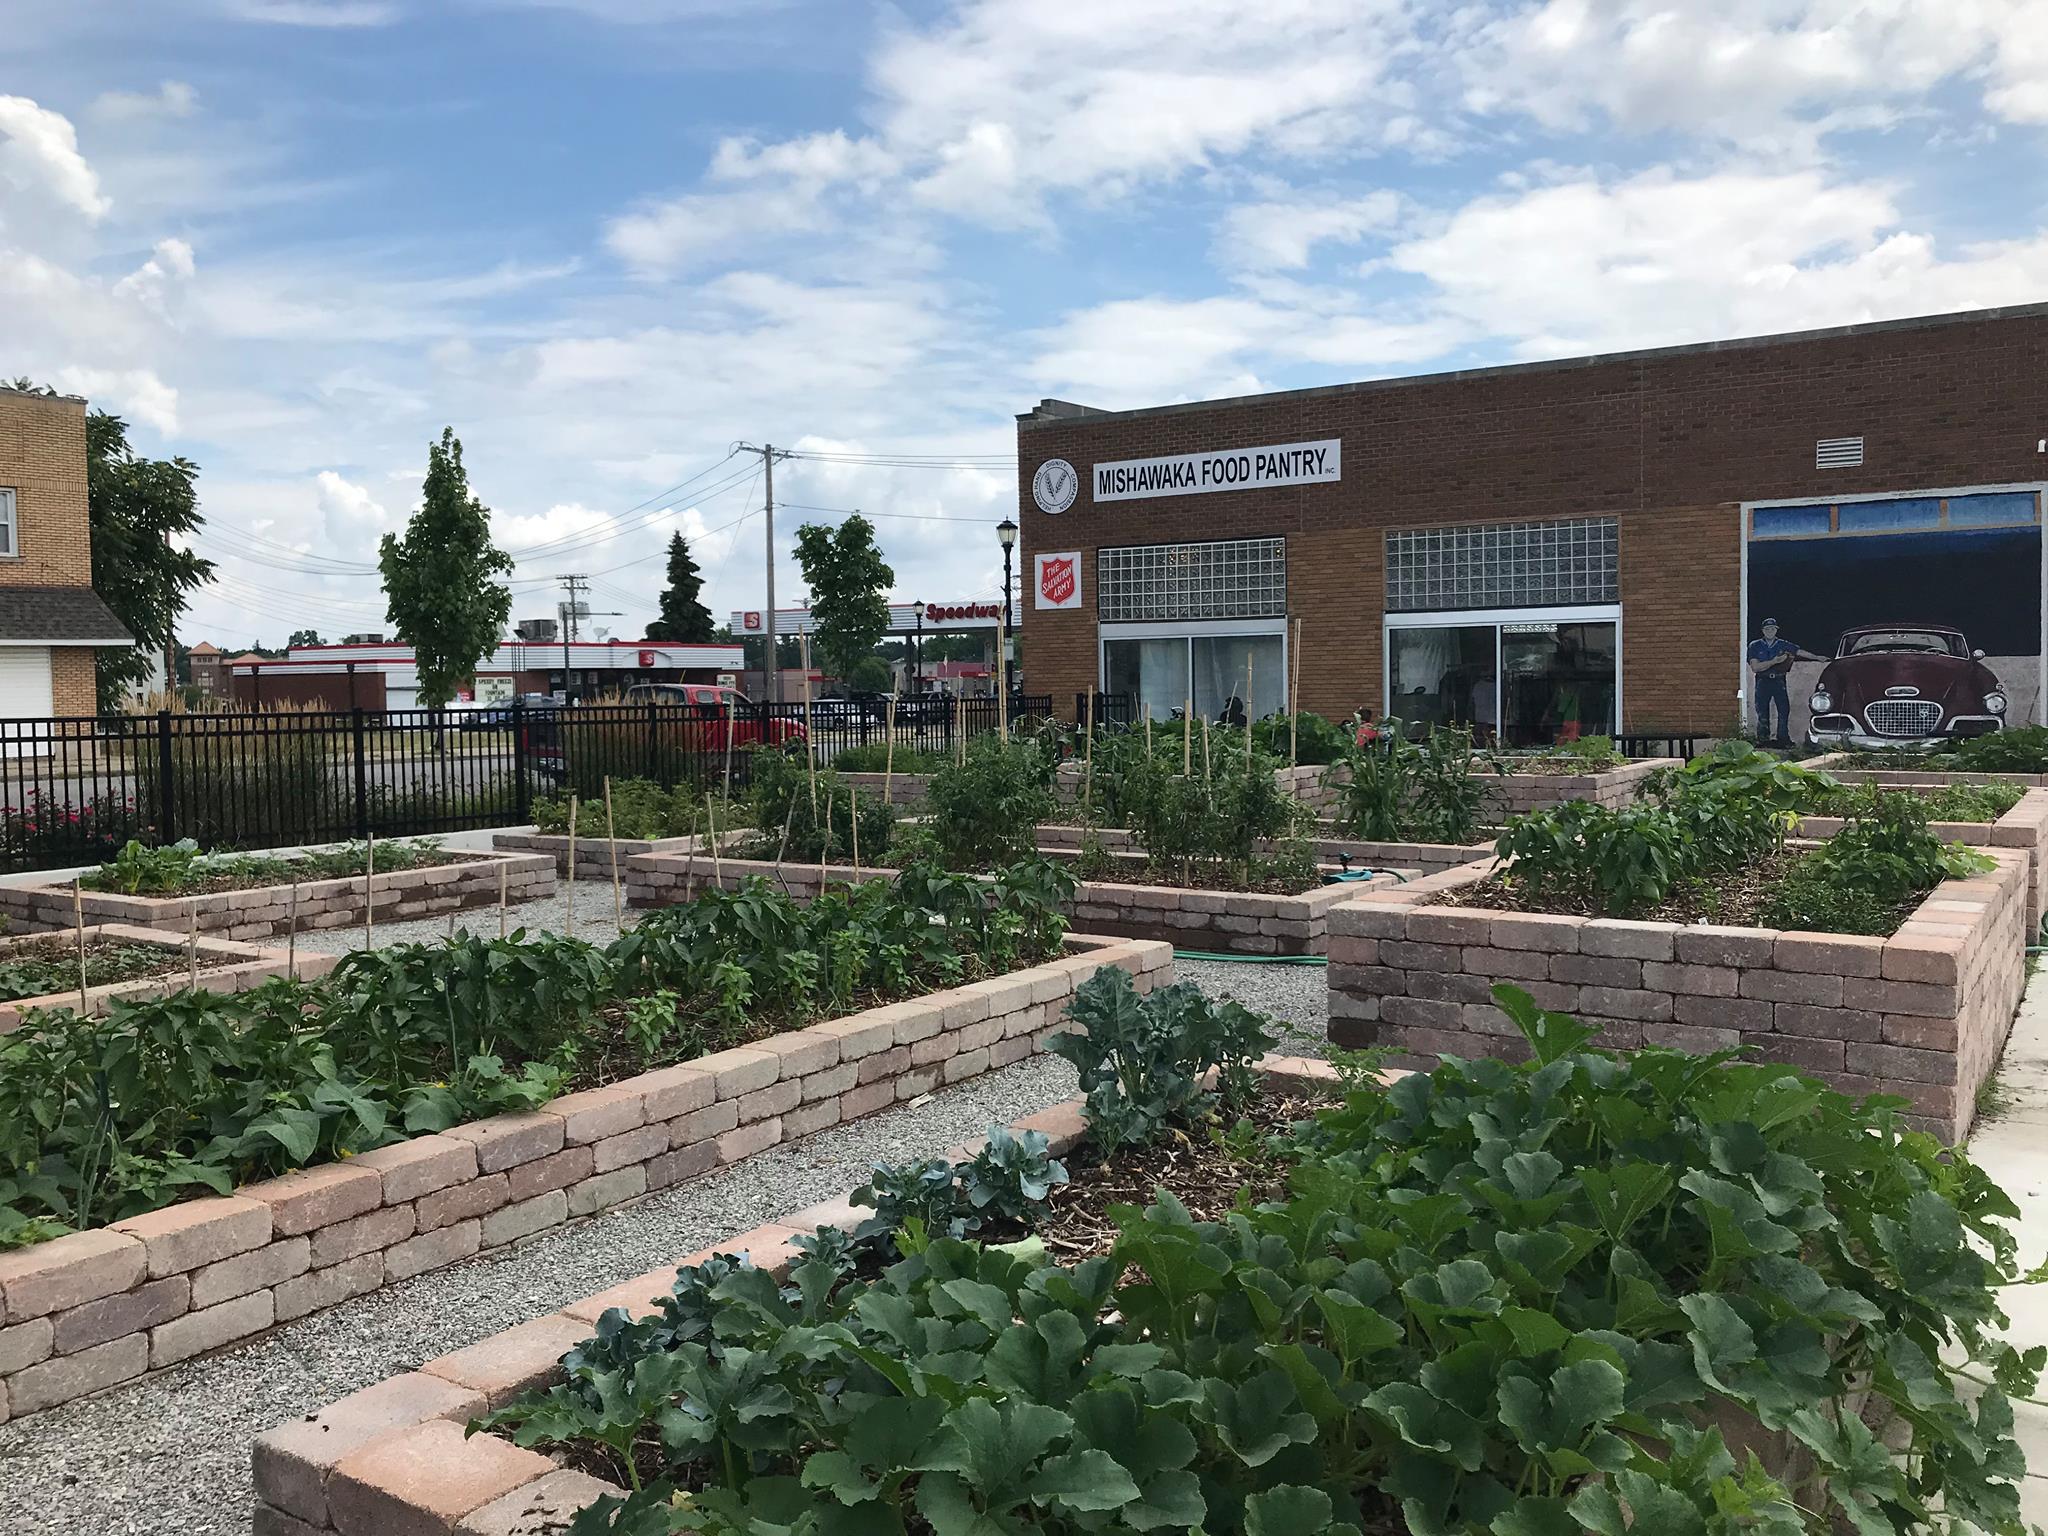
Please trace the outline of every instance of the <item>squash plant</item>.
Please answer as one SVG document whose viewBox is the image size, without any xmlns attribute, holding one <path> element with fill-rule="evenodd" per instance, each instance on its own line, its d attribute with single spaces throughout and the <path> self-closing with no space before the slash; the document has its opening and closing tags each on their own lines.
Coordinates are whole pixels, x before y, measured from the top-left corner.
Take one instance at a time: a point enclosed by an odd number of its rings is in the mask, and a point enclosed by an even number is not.
<svg viewBox="0 0 2048 1536">
<path fill-rule="evenodd" d="M 633 1491 L 579 1513 L 572 1533 L 786 1532 L 793 1536 L 1017 1536 L 1122 1530 L 1284 1536 L 1405 1529 L 1414 1536 L 1893 1536 L 1897 1531 L 2022 1536 L 2010 1394 L 2032 1393 L 2045 1353 L 2003 1344 L 1996 1288 L 2015 1281 L 2012 1205 L 1965 1156 L 1898 1127 L 1892 1100 L 1852 1101 L 1787 1067 L 1652 1048 L 1623 1061 L 1585 1047 L 1592 1031 L 1503 987 L 1495 996 L 1530 1044 L 1530 1062 L 1452 1062 L 1384 1089 L 1363 1078 L 1296 1143 L 1290 1197 L 1200 1223 L 1164 1191 L 1148 1209 L 1122 1208 L 1113 1251 L 1064 1268 L 1031 1243 L 996 1249 L 940 1235 L 865 1278 L 820 1241 L 782 1285 L 730 1258 L 679 1274 L 674 1303 L 644 1326 L 609 1313 L 556 1388 L 515 1402 L 477 1425 L 531 1445 L 575 1443 Z"/>
</svg>

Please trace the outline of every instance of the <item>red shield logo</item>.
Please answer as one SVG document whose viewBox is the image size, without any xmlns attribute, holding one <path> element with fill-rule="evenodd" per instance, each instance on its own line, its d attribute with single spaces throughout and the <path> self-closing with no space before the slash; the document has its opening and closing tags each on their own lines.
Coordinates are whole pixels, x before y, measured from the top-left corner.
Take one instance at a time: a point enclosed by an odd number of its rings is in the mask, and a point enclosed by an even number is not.
<svg viewBox="0 0 2048 1536">
<path fill-rule="evenodd" d="M 1048 558 L 1042 563 L 1040 571 L 1041 593 L 1045 601 L 1054 604 L 1063 604 L 1071 599 L 1075 590 L 1075 561 L 1071 558 L 1058 559 Z"/>
</svg>

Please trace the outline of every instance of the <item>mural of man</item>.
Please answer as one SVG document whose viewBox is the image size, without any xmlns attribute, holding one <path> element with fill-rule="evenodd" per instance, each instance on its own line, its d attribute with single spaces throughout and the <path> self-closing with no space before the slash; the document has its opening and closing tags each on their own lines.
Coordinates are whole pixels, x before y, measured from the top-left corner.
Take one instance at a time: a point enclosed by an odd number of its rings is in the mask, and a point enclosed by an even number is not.
<svg viewBox="0 0 2048 1536">
<path fill-rule="evenodd" d="M 1790 748 L 1790 702 L 1786 679 L 1794 661 L 1822 661 L 1826 659 L 1793 642 L 1780 637 L 1777 618 L 1765 618 L 1760 627 L 1761 638 L 1751 642 L 1745 655 L 1753 679 L 1758 744 Z M 1776 733 L 1771 730 L 1771 711 L 1774 705 L 1777 712 Z"/>
</svg>

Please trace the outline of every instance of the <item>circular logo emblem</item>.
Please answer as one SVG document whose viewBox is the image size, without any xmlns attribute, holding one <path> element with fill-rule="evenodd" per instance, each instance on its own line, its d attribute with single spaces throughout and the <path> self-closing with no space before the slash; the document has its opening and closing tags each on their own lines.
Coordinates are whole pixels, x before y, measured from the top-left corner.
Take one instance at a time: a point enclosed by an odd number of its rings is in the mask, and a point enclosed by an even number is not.
<svg viewBox="0 0 2048 1536">
<path fill-rule="evenodd" d="M 1066 459 L 1056 458 L 1044 462 L 1035 473 L 1032 484 L 1034 502 L 1041 512 L 1051 515 L 1062 513 L 1072 505 L 1078 492 L 1079 478 L 1073 466 Z"/>
</svg>

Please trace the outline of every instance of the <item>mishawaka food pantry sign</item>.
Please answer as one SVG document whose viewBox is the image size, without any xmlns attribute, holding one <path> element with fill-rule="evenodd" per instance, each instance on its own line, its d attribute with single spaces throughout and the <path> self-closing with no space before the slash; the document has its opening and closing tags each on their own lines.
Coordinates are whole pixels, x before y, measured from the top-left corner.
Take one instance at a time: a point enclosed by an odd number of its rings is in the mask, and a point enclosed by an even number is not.
<svg viewBox="0 0 2048 1536">
<path fill-rule="evenodd" d="M 1100 502 L 1231 491 L 1339 481 L 1341 477 L 1341 439 L 1308 442 L 1100 463 L 1093 466 L 1093 500 Z"/>
</svg>

